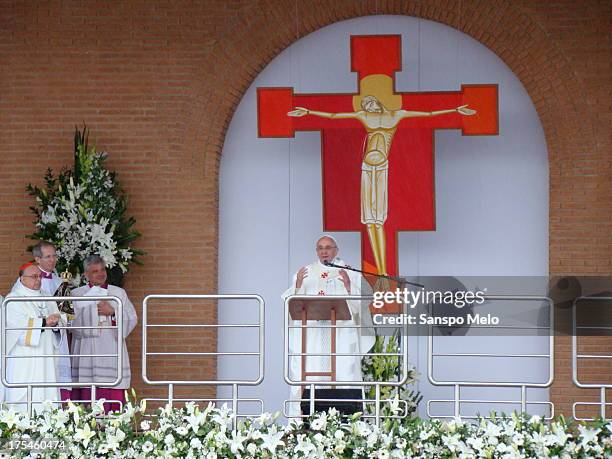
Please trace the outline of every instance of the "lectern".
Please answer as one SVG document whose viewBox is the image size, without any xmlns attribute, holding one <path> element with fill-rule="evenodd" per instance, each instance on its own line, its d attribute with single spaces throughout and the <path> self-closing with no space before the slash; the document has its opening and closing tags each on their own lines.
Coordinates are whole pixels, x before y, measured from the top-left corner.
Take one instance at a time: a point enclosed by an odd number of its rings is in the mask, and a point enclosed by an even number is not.
<svg viewBox="0 0 612 459">
<path fill-rule="evenodd" d="M 328 297 L 314 297 L 311 299 L 302 299 L 294 300 L 289 303 L 289 312 L 292 320 L 301 321 L 304 328 L 302 328 L 301 343 L 302 352 L 301 361 L 301 380 L 305 381 L 307 376 L 329 376 L 333 382 L 336 380 L 336 355 L 332 355 L 336 353 L 336 330 L 335 326 L 337 320 L 351 320 L 351 314 L 345 299 L 335 299 Z M 309 372 L 306 368 L 307 339 L 307 320 L 326 320 L 331 321 L 331 371 L 327 372 Z"/>
<path fill-rule="evenodd" d="M 337 330 L 334 326 L 338 320 L 351 320 L 351 314 L 346 300 L 329 297 L 314 297 L 306 299 L 297 299 L 289 302 L 289 312 L 292 320 L 301 321 L 302 325 L 301 354 L 301 380 L 306 381 L 307 376 L 328 376 L 332 381 L 336 381 L 336 354 L 336 334 Z M 326 320 L 331 321 L 331 371 L 325 372 L 307 371 L 306 367 L 307 339 L 307 320 Z M 315 402 L 315 411 L 326 411 L 333 406 L 343 414 L 350 415 L 363 410 L 362 404 L 354 401 L 362 398 L 361 389 L 334 389 L 317 389 L 314 397 L 320 396 L 324 400 Z M 303 413 L 308 412 L 308 403 L 306 399 L 310 398 L 310 389 L 306 388 L 302 396 L 301 409 Z M 350 400 L 343 403 L 342 399 Z"/>
</svg>

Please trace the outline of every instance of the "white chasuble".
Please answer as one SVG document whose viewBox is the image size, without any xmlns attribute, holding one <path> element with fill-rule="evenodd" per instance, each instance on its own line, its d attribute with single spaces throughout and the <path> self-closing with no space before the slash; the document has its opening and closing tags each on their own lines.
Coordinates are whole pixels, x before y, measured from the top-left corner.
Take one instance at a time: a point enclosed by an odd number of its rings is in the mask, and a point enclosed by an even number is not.
<svg viewBox="0 0 612 459">
<path fill-rule="evenodd" d="M 41 287 L 40 291 L 42 296 L 54 296 L 56 291 L 63 282 L 56 272 L 50 273 L 44 270 L 39 265 L 39 270 L 43 273 L 43 277 L 41 280 Z M 56 364 L 57 382 L 72 382 L 71 371 L 71 363 L 69 357 L 58 357 L 56 360 Z M 60 332 L 60 340 L 58 354 L 63 355 L 68 355 L 69 353 L 68 335 L 67 330 L 63 329 Z M 20 284 L 19 277 L 13 287 L 13 289 Z M 71 390 L 67 387 L 62 389 Z"/>
<path fill-rule="evenodd" d="M 32 357 L 34 356 L 60 354 L 58 350 L 61 338 L 60 333 L 49 327 L 44 330 L 21 330 L 7 331 L 7 343 L 6 354 L 18 358 L 9 358 L 7 364 L 7 382 L 12 383 L 57 383 L 56 367 L 58 358 L 50 357 Z M 44 296 L 41 291 L 31 290 L 18 281 L 8 297 L 32 297 L 30 302 L 12 302 L 7 305 L 7 328 L 41 327 L 44 318 L 50 315 L 59 313 L 55 302 L 48 302 L 36 301 L 36 296 Z M 12 407 L 17 411 L 25 412 L 27 408 L 27 393 L 26 388 L 5 388 L 5 400 L 8 408 Z M 41 411 L 43 401 L 59 401 L 60 397 L 58 387 L 33 388 L 32 397 L 35 411 Z M 59 326 L 66 326 L 66 316 L 62 314 Z"/>
<path fill-rule="evenodd" d="M 118 373 L 117 364 L 117 357 L 83 357 L 82 355 L 116 354 L 118 347 L 117 329 L 99 328 L 95 329 L 72 330 L 73 337 L 71 353 L 73 361 L 72 374 L 74 382 L 85 382 L 103 385 L 115 381 Z M 123 337 L 126 338 L 130 334 L 137 324 L 137 318 L 135 310 L 124 289 L 109 284 L 107 288 L 83 286 L 72 291 L 72 296 L 115 296 L 121 299 L 123 304 Z M 74 327 L 79 326 L 100 327 L 113 325 L 114 319 L 110 316 L 98 315 L 97 307 L 98 301 L 73 301 L 75 313 Z M 130 387 L 131 381 L 131 371 L 127 347 L 124 341 L 120 351 L 123 355 L 122 360 L 121 379 L 118 385 L 108 387 L 114 389 L 126 389 Z M 117 304 L 109 300 L 112 307 L 117 310 Z"/>
<path fill-rule="evenodd" d="M 293 277 L 291 286 L 282 295 L 283 299 L 291 295 L 333 296 L 342 295 L 361 295 L 362 278 L 360 274 L 346 270 L 350 280 L 350 293 L 346 289 L 339 275 L 340 268 L 324 266 L 319 260 L 307 266 L 308 273 L 299 289 L 295 288 L 297 273 Z M 336 328 L 336 353 L 367 353 L 374 344 L 374 329 Z M 361 356 L 336 356 L 336 381 L 362 381 Z M 307 328 L 307 353 L 331 353 L 331 328 Z M 337 326 L 350 325 L 371 325 L 371 316 L 361 317 L 360 300 L 347 301 L 352 320 L 336 321 Z M 330 372 L 330 356 L 307 356 L 306 361 L 306 372 Z M 298 328 L 291 328 L 289 332 L 289 353 L 294 354 L 302 352 L 302 331 Z M 292 380 L 301 380 L 301 356 L 289 357 L 289 373 Z M 288 415 L 296 415 L 300 413 L 299 403 L 288 403 Z M 300 399 L 302 388 L 298 386 L 291 386 L 290 399 Z M 323 325 L 331 325 L 330 321 L 307 320 L 308 326 Z M 307 381 L 329 381 L 330 377 L 320 376 L 308 376 Z M 289 320 L 291 326 L 301 326 L 301 321 Z M 337 257 L 332 263 L 340 265 L 347 265 Z M 317 387 L 326 387 L 323 383 Z"/>
</svg>

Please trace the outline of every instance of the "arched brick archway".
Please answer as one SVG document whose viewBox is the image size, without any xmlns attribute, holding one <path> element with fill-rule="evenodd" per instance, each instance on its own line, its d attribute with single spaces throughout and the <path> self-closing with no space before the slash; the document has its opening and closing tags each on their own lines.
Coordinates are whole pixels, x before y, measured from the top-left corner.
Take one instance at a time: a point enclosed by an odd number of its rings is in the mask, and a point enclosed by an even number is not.
<svg viewBox="0 0 612 459">
<path fill-rule="evenodd" d="M 596 238 L 598 221 L 606 213 L 592 210 L 589 204 L 594 199 L 605 194 L 605 176 L 584 174 L 584 168 L 606 168 L 606 161 L 595 138 L 596 113 L 585 102 L 588 98 L 570 60 L 539 23 L 517 2 L 502 1 L 370 2 L 340 2 L 332 0 L 322 0 L 315 5 L 301 2 L 275 2 L 265 4 L 262 10 L 236 21 L 241 24 L 229 41 L 218 40 L 211 48 L 209 66 L 201 70 L 204 77 L 194 92 L 196 96 L 185 129 L 185 137 L 191 145 L 195 163 L 201 164 L 211 203 L 217 203 L 219 164 L 225 133 L 234 111 L 242 96 L 259 72 L 282 50 L 305 35 L 329 24 L 356 17 L 375 14 L 391 14 L 408 15 L 439 22 L 464 32 L 494 51 L 514 72 L 526 88 L 537 110 L 545 132 L 550 162 L 550 274 L 576 273 L 601 275 L 609 271 L 609 262 L 599 254 L 605 240 Z M 589 395 L 573 387 L 570 374 L 569 341 L 561 337 L 557 342 L 556 380 L 550 394 L 559 412 L 571 413 L 571 402 L 580 399 L 588 400 Z M 218 232 L 218 209 L 212 215 Z M 568 240 L 578 241 L 575 247 L 566 245 Z M 194 158 L 204 152 L 204 162 Z"/>
<path fill-rule="evenodd" d="M 275 9 L 254 17 L 240 28 L 240 34 L 227 41 L 217 40 L 210 52 L 210 68 L 202 69 L 202 74 L 216 73 L 218 77 L 213 81 L 209 78 L 201 82 L 196 92 L 201 97 L 194 105 L 194 113 L 205 113 L 217 120 L 199 144 L 206 152 L 219 151 L 222 143 L 215 142 L 217 148 L 205 148 L 209 140 L 222 138 L 235 108 L 245 91 L 259 72 L 282 50 L 305 35 L 334 22 L 371 14 L 402 14 L 440 22 L 468 34 L 496 53 L 514 72 L 526 88 L 531 97 L 543 124 L 551 157 L 560 158 L 573 151 L 573 145 L 583 151 L 595 148 L 591 116 L 584 102 L 586 97 L 568 59 L 540 25 L 521 9 L 516 2 L 500 1 L 446 2 L 338 2 L 330 0 L 317 2 L 316 8 L 296 6 L 295 2 L 274 2 Z M 195 141 L 204 119 L 192 115 L 186 133 Z M 579 133 L 573 133 L 571 127 L 579 124 L 583 126 Z M 211 112 L 208 108 L 211 104 L 220 109 Z M 210 72 L 213 68 L 221 71 Z"/>
</svg>

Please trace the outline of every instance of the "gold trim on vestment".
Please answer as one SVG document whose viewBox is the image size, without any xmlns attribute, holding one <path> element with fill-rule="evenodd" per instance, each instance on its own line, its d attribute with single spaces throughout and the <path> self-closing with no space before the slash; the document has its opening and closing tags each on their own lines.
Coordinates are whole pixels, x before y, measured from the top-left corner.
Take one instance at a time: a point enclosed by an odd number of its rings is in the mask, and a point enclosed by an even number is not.
<svg viewBox="0 0 612 459">
<path fill-rule="evenodd" d="M 31 327 L 35 326 L 34 325 L 34 320 L 33 318 L 29 318 L 28 320 L 28 324 L 27 326 L 31 328 L 26 331 L 25 345 L 27 346 L 31 346 L 32 331 L 33 331 Z"/>
</svg>

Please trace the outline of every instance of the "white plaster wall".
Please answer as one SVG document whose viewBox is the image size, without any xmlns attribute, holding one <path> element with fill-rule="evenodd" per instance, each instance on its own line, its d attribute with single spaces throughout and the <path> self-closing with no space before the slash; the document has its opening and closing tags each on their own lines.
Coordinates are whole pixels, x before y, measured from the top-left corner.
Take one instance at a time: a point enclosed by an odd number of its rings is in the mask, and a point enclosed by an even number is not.
<svg viewBox="0 0 612 459">
<path fill-rule="evenodd" d="M 266 365 L 264 381 L 260 387 L 241 389 L 240 396 L 264 398 L 266 411 L 278 411 L 289 390 L 283 380 L 282 347 L 282 303 L 279 296 L 286 289 L 295 270 L 314 259 L 314 241 L 322 231 L 320 135 L 314 132 L 296 133 L 295 139 L 257 138 L 256 88 L 274 86 L 294 87 L 296 93 L 326 92 L 348 93 L 356 90 L 356 75 L 350 72 L 349 39 L 350 35 L 381 34 L 402 34 L 403 70 L 396 75 L 398 92 L 459 90 L 461 84 L 494 83 L 499 85 L 499 136 L 461 136 L 460 131 L 438 131 L 435 138 L 436 204 L 437 231 L 401 233 L 399 237 L 400 273 L 413 276 L 548 275 L 548 165 L 544 134 L 533 104 L 519 80 L 493 52 L 463 33 L 438 23 L 404 16 L 372 16 L 335 23 L 299 40 L 274 59 L 255 80 L 240 103 L 230 125 L 224 146 L 220 174 L 220 230 L 219 293 L 258 293 L 266 299 Z M 486 362 L 487 379 L 505 378 L 507 374 L 539 381 L 547 380 L 547 365 L 536 359 L 530 362 Z M 434 387 L 426 379 L 426 339 L 410 337 L 410 357 L 423 376 L 417 385 L 427 399 L 452 397 L 452 388 Z M 221 357 L 218 366 L 219 379 L 256 378 L 257 359 L 249 357 Z M 256 333 L 225 329 L 219 336 L 219 351 L 253 351 L 256 347 Z M 220 303 L 219 323 L 251 323 L 257 320 L 254 303 Z M 483 377 L 483 361 L 441 362 L 439 378 Z M 342 256 L 349 264 L 360 266 L 359 233 L 336 233 Z M 520 394 L 517 390 L 498 389 L 486 391 L 465 391 L 465 395 L 516 400 Z M 547 340 L 537 340 L 527 347 L 534 353 L 547 353 Z M 531 399 L 548 400 L 547 390 L 528 392 Z M 477 346 L 500 345 L 494 338 L 484 338 Z M 488 405 L 478 408 L 482 411 L 518 408 Z M 441 411 L 448 414 L 451 407 L 446 405 Z"/>
</svg>

